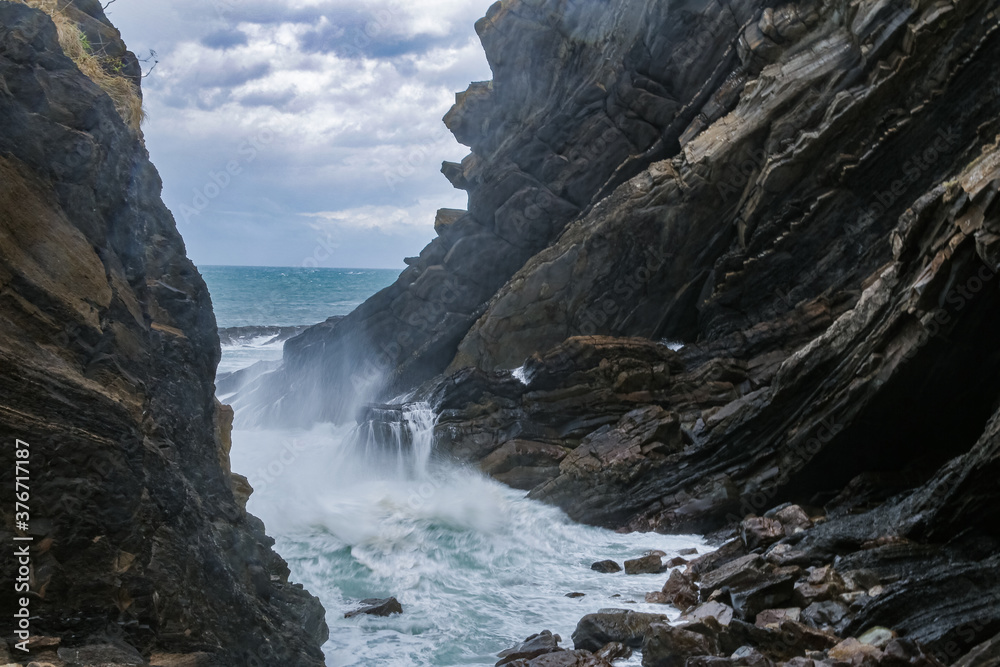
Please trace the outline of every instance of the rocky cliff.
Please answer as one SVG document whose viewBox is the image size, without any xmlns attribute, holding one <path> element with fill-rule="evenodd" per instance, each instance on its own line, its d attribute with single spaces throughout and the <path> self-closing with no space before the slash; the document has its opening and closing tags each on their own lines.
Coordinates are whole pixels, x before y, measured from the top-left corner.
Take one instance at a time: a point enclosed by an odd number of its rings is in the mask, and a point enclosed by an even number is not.
<svg viewBox="0 0 1000 667">
<path fill-rule="evenodd" d="M 467 212 L 441 212 L 435 239 L 393 285 L 339 323 L 314 328 L 287 343 L 283 370 L 262 379 L 244 394 L 269 419 L 338 419 L 350 416 L 360 388 L 376 399 L 414 388 L 438 407 L 437 451 L 467 461 L 588 523 L 643 530 L 709 531 L 744 523 L 769 525 L 760 515 L 793 500 L 824 515 L 814 528 L 743 543 L 742 553 L 768 554 L 771 568 L 840 564 L 873 571 L 892 586 L 886 596 L 858 598 L 841 630 L 886 623 L 953 659 L 1000 630 L 997 508 L 1000 299 L 1000 5 L 994 0 L 821 0 L 789 4 L 757 2 L 577 3 L 549 0 L 503 0 L 477 26 L 495 77 L 462 93 L 444 121 L 473 152 L 460 164 L 444 164 L 445 176 L 470 195 Z"/>
<path fill-rule="evenodd" d="M 0 416 L 3 554 L 2 633 L 15 660 L 56 665 L 133 664 L 174 665 L 322 665 L 326 627 L 320 603 L 288 580 L 288 566 L 275 554 L 260 522 L 245 512 L 246 482 L 228 472 L 228 446 L 233 413 L 215 402 L 213 380 L 220 350 L 209 294 L 160 198 L 161 184 L 137 128 L 139 66 L 95 0 L 74 0 L 66 4 L 0 2 Z M 25 596 L 30 614 L 30 655 L 14 649 L 16 622 Z M 31 592 L 16 593 L 6 575 L 21 572 Z M 82 35 L 105 46 L 98 59 L 80 44 Z M 25 507 L 15 507 L 15 476 L 23 484 Z"/>
</svg>

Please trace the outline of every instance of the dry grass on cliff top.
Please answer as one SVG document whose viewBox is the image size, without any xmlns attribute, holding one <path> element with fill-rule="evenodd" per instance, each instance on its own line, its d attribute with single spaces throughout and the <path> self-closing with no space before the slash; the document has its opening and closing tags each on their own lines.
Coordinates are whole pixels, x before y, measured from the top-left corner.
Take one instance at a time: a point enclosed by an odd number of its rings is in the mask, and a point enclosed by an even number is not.
<svg viewBox="0 0 1000 667">
<path fill-rule="evenodd" d="M 51 17 L 57 29 L 59 42 L 65 54 L 75 62 L 79 69 L 109 95 L 121 117 L 130 128 L 137 132 L 145 117 L 141 98 L 136 87 L 129 79 L 109 72 L 105 69 L 103 60 L 108 60 L 92 53 L 87 39 L 76 23 L 60 8 L 58 0 L 19 0 L 24 4 L 42 11 Z"/>
</svg>

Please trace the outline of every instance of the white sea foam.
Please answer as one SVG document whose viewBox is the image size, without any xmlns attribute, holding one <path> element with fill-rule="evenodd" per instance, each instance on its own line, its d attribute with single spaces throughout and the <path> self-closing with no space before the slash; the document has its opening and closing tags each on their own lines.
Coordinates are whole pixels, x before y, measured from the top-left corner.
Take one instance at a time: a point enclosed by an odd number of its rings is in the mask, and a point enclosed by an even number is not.
<svg viewBox="0 0 1000 667">
<path fill-rule="evenodd" d="M 633 558 L 652 548 L 672 554 L 682 547 L 703 546 L 698 538 L 640 534 L 625 535 L 573 523 L 559 510 L 525 498 L 525 494 L 503 486 L 470 469 L 435 460 L 431 450 L 434 415 L 424 406 L 410 410 L 395 442 L 374 443 L 368 435 L 347 427 L 321 425 L 309 430 L 234 432 L 233 468 L 247 475 L 256 490 L 249 503 L 250 511 L 262 518 L 292 570 L 293 579 L 321 598 L 328 612 L 331 639 L 324 648 L 330 664 L 376 666 L 494 664 L 496 653 L 545 628 L 562 635 L 566 646 L 579 618 L 600 608 L 618 607 L 676 614 L 670 607 L 642 603 L 645 592 L 660 589 L 667 575 L 598 574 L 589 568 L 595 560 Z M 342 618 L 362 598 L 391 596 L 399 598 L 405 614 L 384 618 Z M 587 594 L 578 600 L 565 597 L 570 591 Z"/>
</svg>

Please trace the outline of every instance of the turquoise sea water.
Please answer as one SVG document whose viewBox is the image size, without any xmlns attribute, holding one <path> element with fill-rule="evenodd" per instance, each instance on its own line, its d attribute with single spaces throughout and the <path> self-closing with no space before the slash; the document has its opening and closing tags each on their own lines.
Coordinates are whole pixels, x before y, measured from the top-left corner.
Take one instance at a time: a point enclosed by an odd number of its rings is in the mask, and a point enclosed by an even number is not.
<svg viewBox="0 0 1000 667">
<path fill-rule="evenodd" d="M 243 326 L 288 326 L 317 324 L 331 316 L 348 314 L 370 296 L 393 283 L 401 272 L 396 270 L 211 266 L 201 266 L 200 270 L 210 290 L 219 328 Z"/>
<path fill-rule="evenodd" d="M 561 510 L 527 499 L 526 494 L 498 484 L 475 469 L 436 457 L 433 448 L 434 413 L 426 406 L 416 406 L 400 426 L 410 437 L 383 442 L 369 439 L 353 425 L 322 424 L 294 429 L 234 431 L 232 469 L 247 476 L 255 490 L 247 508 L 263 521 L 292 570 L 292 578 L 320 598 L 326 610 L 331 637 L 324 647 L 329 667 L 428 667 L 494 665 L 497 653 L 546 628 L 564 637 L 564 646 L 573 647 L 570 637 L 580 617 L 603 608 L 626 608 L 678 616 L 671 607 L 644 603 L 644 593 L 661 589 L 668 575 L 599 574 L 589 569 L 592 562 L 609 558 L 622 562 L 656 548 L 671 556 L 684 547 L 706 548 L 698 537 L 618 533 L 572 523 Z M 202 270 L 213 296 L 220 326 L 309 324 L 346 313 L 395 279 L 395 271 L 379 271 L 206 267 Z M 224 347 L 220 370 L 237 370 L 258 361 L 281 359 L 281 344 L 264 337 Z M 402 616 L 344 618 L 363 598 L 396 596 L 405 608 Z M 640 665 L 638 654 L 619 667 Z M 586 594 L 578 599 L 565 597 L 570 592 Z"/>
<path fill-rule="evenodd" d="M 201 266 L 200 270 L 210 291 L 219 328 L 257 326 L 294 326 L 318 324 L 330 317 L 347 315 L 369 297 L 393 283 L 400 274 L 397 270 L 265 267 Z M 275 361 L 281 359 L 283 342 L 270 342 L 273 337 L 263 336 L 257 339 L 243 340 L 240 345 L 225 345 L 218 372 L 222 374 L 239 370 L 259 361 Z"/>
</svg>

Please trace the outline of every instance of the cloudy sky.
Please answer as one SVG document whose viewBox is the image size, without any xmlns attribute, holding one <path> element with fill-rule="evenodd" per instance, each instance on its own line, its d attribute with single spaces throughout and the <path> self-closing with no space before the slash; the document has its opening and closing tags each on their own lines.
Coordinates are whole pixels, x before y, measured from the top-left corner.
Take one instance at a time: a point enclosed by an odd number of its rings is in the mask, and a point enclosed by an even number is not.
<svg viewBox="0 0 1000 667">
<path fill-rule="evenodd" d="M 153 49 L 159 62 L 144 82 L 147 145 L 164 181 L 164 200 L 172 210 L 192 258 L 199 264 L 403 268 L 402 257 L 415 255 L 433 236 L 433 214 L 440 207 L 465 208 L 466 194 L 453 189 L 439 172 L 441 160 L 459 161 L 469 150 L 457 143 L 440 121 L 461 89 L 492 76 L 473 27 L 493 0 L 117 0 L 106 9 L 131 49 L 144 58 Z"/>
</svg>

